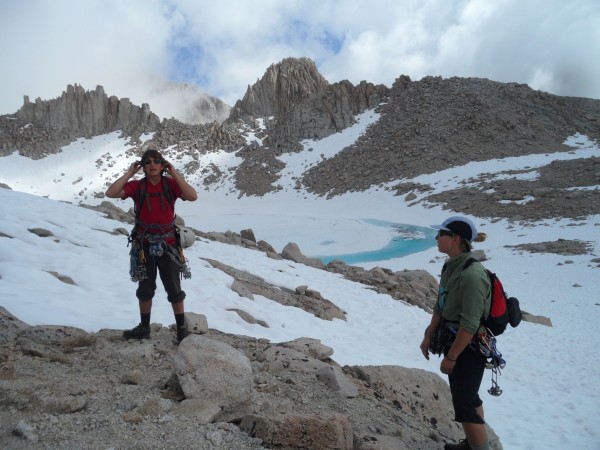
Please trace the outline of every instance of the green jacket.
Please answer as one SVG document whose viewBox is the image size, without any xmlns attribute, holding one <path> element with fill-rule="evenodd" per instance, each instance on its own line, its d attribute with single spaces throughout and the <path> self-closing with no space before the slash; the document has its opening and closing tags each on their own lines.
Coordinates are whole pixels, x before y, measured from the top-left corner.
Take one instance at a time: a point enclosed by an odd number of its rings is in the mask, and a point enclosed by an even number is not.
<svg viewBox="0 0 600 450">
<path fill-rule="evenodd" d="M 482 264 L 475 263 L 463 270 L 463 267 L 468 259 L 472 257 L 470 252 L 465 252 L 447 260 L 441 276 L 438 300 L 434 310 L 441 313 L 442 317 L 456 330 L 459 325 L 470 334 L 476 334 L 481 324 L 482 319 L 489 314 L 491 299 L 491 284 Z"/>
</svg>

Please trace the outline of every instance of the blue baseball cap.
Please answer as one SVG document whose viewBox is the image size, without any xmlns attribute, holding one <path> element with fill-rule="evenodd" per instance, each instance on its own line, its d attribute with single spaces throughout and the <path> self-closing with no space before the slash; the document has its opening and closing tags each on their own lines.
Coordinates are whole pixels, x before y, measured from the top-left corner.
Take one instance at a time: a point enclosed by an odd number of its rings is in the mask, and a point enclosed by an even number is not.
<svg viewBox="0 0 600 450">
<path fill-rule="evenodd" d="M 465 217 L 458 216 L 454 216 L 447 219 L 440 225 L 434 225 L 430 226 L 434 229 L 449 231 L 459 236 L 464 239 L 470 243 L 475 239 L 478 233 L 476 228 L 472 221 Z"/>
</svg>

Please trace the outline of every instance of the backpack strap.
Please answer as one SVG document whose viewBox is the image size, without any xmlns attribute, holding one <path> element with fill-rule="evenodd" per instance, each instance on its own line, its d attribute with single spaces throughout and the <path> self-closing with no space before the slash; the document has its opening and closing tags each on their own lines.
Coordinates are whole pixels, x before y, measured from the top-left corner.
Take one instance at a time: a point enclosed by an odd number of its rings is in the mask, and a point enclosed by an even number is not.
<svg viewBox="0 0 600 450">
<path fill-rule="evenodd" d="M 147 201 L 148 210 L 151 210 L 150 199 L 147 193 L 147 178 L 145 177 L 138 185 L 138 200 L 134 207 L 136 221 L 139 220 L 144 201 L 148 200 Z M 174 206 L 175 200 L 173 197 L 170 187 L 168 179 L 162 175 L 161 179 L 162 191 L 163 192 L 155 194 L 161 196 L 161 200 L 164 208 L 164 200 L 165 198 L 171 209 L 174 213 Z"/>
<path fill-rule="evenodd" d="M 174 205 L 175 201 L 172 194 L 170 187 L 170 182 L 166 177 L 162 177 L 163 189 L 163 194 L 167 201 L 171 207 L 171 208 L 174 212 Z"/>
<path fill-rule="evenodd" d="M 134 207 L 136 223 L 139 218 L 143 204 L 143 203 L 147 196 L 146 189 L 147 177 L 143 177 L 145 178 L 138 183 L 138 190 L 137 201 Z"/>
<path fill-rule="evenodd" d="M 474 263 L 477 262 L 481 262 L 474 258 L 472 257 L 468 259 L 463 266 L 463 269 L 461 270 L 465 270 L 466 269 Z"/>
</svg>

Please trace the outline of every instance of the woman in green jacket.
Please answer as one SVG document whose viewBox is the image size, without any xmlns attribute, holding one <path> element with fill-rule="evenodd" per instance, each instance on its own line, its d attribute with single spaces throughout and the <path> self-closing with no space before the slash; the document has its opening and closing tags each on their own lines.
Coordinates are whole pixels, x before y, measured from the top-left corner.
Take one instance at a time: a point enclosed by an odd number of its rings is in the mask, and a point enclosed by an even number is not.
<svg viewBox="0 0 600 450">
<path fill-rule="evenodd" d="M 488 450 L 489 446 L 482 402 L 478 394 L 485 368 L 485 359 L 480 353 L 472 350 L 469 345 L 481 330 L 481 320 L 489 313 L 491 298 L 491 286 L 484 268 L 481 264 L 472 264 L 463 270 L 466 261 L 471 257 L 472 241 L 484 241 L 485 234 L 478 234 L 475 226 L 468 218 L 456 216 L 447 219 L 441 225 L 431 226 L 439 231 L 436 237 L 439 251 L 449 256 L 441 275 L 439 296 L 429 325 L 426 330 L 420 348 L 425 358 L 429 359 L 430 345 L 438 329 L 448 331 L 449 338 L 442 349 L 444 356 L 440 366 L 441 372 L 448 375 L 456 421 L 461 423 L 467 438 L 457 444 L 446 443 L 445 450 Z"/>
</svg>

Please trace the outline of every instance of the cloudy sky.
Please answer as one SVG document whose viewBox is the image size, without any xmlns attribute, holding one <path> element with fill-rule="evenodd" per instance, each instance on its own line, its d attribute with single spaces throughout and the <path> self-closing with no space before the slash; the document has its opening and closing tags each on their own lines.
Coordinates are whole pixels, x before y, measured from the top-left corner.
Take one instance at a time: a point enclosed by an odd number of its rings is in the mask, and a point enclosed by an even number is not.
<svg viewBox="0 0 600 450">
<path fill-rule="evenodd" d="M 108 95 L 130 98 L 136 104 L 147 102 L 159 114 L 166 108 L 158 93 L 167 81 L 190 83 L 232 105 L 243 96 L 247 87 L 263 75 L 268 66 L 287 57 L 309 57 L 330 83 L 347 79 L 355 84 L 363 80 L 391 86 L 395 78 L 405 73 L 415 81 L 427 75 L 482 77 L 504 82 L 517 81 L 555 94 L 600 98 L 600 0 L 183 0 L 3 0 L 0 5 L 0 44 L 2 60 L 0 99 L 0 114 L 13 113 L 22 106 L 23 97 L 50 99 L 60 96 L 68 84 L 79 84 L 89 91 L 101 84 Z"/>
</svg>

